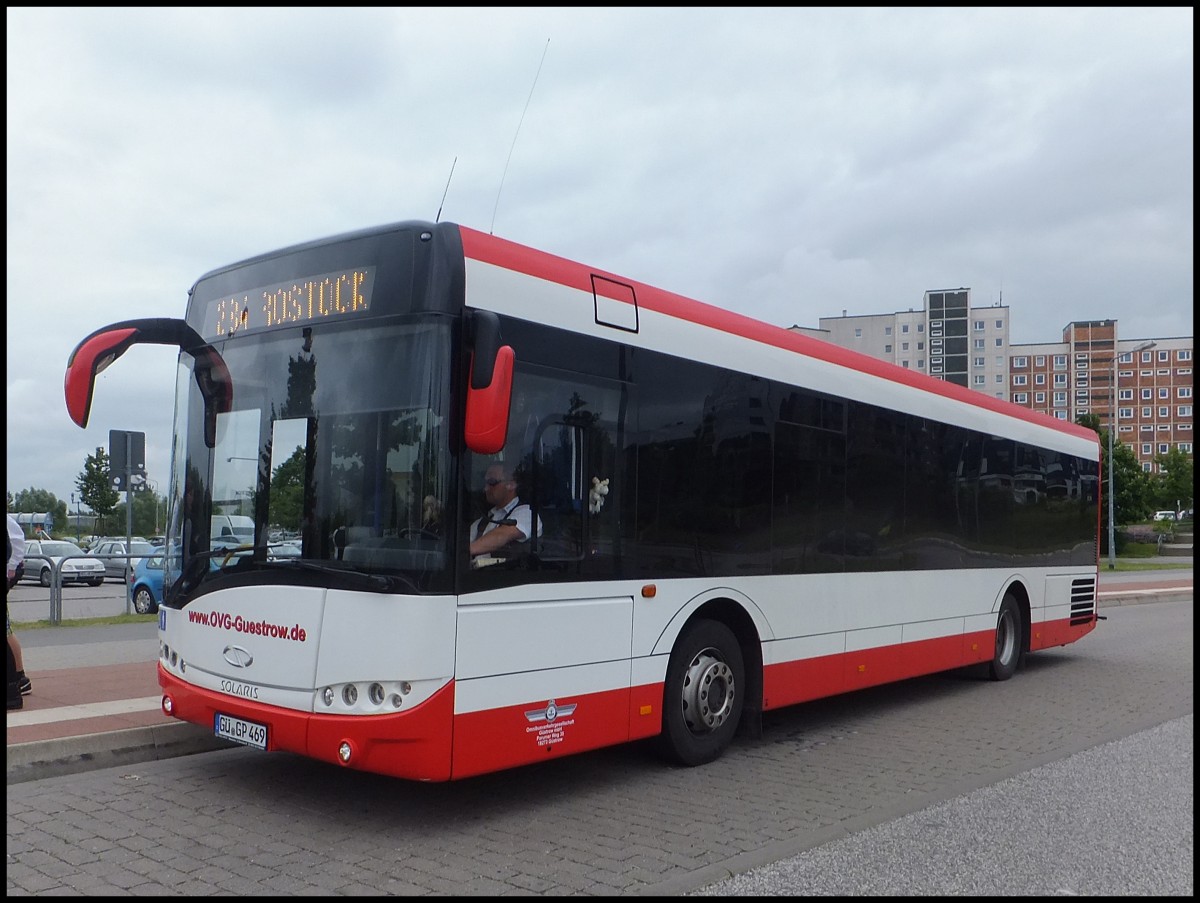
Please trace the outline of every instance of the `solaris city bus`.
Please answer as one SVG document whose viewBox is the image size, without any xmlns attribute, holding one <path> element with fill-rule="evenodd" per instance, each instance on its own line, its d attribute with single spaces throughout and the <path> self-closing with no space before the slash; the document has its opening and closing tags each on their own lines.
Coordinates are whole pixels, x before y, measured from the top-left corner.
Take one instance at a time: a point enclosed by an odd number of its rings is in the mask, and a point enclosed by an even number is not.
<svg viewBox="0 0 1200 903">
<path fill-rule="evenodd" d="M 163 712 L 244 744 L 408 779 L 452 780 L 649 737 L 672 759 L 691 766 L 716 760 L 741 729 L 755 732 L 765 710 L 972 664 L 998 681 L 1010 678 L 1027 653 L 1075 642 L 1097 625 L 1099 443 L 1095 433 L 894 365 L 456 224 L 409 221 L 291 247 L 209 272 L 191 288 L 184 319 L 133 320 L 99 328 L 71 352 L 65 379 L 66 404 L 75 423 L 87 424 L 96 374 L 137 343 L 179 348 L 159 677 Z M 497 460 L 510 467 L 542 531 L 501 554 L 471 561 L 466 528 L 483 510 L 483 473 Z M 253 519 L 253 539 L 216 535 L 222 514 Z"/>
</svg>

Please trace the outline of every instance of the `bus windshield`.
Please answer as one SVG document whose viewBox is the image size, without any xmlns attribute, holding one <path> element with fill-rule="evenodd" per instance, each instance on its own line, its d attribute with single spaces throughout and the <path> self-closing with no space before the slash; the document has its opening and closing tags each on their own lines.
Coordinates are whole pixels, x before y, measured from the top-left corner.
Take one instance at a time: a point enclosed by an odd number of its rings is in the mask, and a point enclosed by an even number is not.
<svg viewBox="0 0 1200 903">
<path fill-rule="evenodd" d="M 232 408 L 216 415 L 215 446 L 205 442 L 205 402 L 191 374 L 192 358 L 182 354 L 177 387 L 172 510 L 167 544 L 170 605 L 180 606 L 199 591 L 240 578 L 260 584 L 276 573 L 281 581 L 384 590 L 443 592 L 450 582 L 450 560 L 440 516 L 449 492 L 447 438 L 444 423 L 449 403 L 451 332 L 448 318 L 428 315 L 375 319 L 368 330 L 332 323 L 237 336 L 216 345 L 230 373 Z M 401 585 L 378 577 L 400 577 Z"/>
</svg>

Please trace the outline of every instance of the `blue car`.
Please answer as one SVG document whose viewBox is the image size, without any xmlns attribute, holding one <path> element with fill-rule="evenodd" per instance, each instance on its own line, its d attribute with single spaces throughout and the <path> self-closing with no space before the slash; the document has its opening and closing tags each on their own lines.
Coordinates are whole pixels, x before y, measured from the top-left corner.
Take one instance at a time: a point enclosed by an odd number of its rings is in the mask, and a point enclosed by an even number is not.
<svg viewBox="0 0 1200 903">
<path fill-rule="evenodd" d="M 156 548 L 148 555 L 139 560 L 129 586 L 134 609 L 139 614 L 155 614 L 163 598 L 164 576 L 163 564 L 164 560 L 163 548 Z"/>
</svg>

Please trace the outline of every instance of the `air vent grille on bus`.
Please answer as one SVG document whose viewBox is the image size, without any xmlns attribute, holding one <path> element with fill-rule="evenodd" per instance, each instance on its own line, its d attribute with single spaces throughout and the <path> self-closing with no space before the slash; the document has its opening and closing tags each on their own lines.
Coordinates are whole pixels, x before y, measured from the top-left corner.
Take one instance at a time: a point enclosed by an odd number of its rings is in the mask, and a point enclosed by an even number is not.
<svg viewBox="0 0 1200 903">
<path fill-rule="evenodd" d="M 1074 579 L 1072 582 L 1070 623 L 1072 626 L 1089 623 L 1094 619 L 1096 595 L 1096 577 Z"/>
</svg>

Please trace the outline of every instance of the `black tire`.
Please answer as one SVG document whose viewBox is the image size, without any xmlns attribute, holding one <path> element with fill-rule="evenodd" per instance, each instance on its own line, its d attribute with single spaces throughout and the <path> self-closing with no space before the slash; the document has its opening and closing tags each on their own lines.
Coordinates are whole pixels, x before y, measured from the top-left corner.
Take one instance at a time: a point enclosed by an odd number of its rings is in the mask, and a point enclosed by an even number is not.
<svg viewBox="0 0 1200 903">
<path fill-rule="evenodd" d="M 1005 595 L 1000 607 L 997 620 L 994 655 L 989 667 L 989 675 L 992 680 L 999 681 L 1007 680 L 1014 675 L 1019 665 L 1023 654 L 1024 626 L 1020 607 L 1013 595 L 1010 593 Z"/>
<path fill-rule="evenodd" d="M 96 578 L 89 580 L 89 585 L 94 587 L 98 587 L 102 585 L 105 579 L 101 578 Z"/>
<path fill-rule="evenodd" d="M 52 583 L 51 572 L 50 567 L 43 567 L 39 573 L 39 582 L 42 587 L 50 587 Z"/>
<path fill-rule="evenodd" d="M 734 633 L 722 623 L 702 619 L 687 627 L 678 640 L 669 660 L 664 687 L 663 726 L 658 749 L 669 760 L 687 766 L 706 764 L 720 757 L 733 740 L 743 710 L 745 681 L 743 656 Z"/>
<path fill-rule="evenodd" d="M 137 614 L 151 614 L 156 612 L 158 607 L 149 589 L 144 586 L 135 586 L 133 597 L 133 605 Z"/>
</svg>

